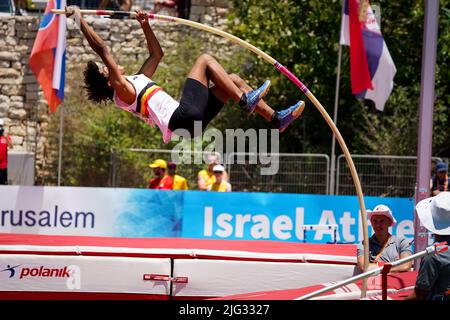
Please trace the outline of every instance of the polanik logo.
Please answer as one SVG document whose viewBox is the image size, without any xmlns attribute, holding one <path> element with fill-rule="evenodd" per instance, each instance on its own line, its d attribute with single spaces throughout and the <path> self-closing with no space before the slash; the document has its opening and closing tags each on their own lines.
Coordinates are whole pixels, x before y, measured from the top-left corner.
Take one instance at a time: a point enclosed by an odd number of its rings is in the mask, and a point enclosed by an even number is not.
<svg viewBox="0 0 450 320">
<path fill-rule="evenodd" d="M 9 272 L 9 278 L 13 278 L 17 273 L 19 278 L 19 279 L 30 278 L 42 277 L 51 278 L 69 278 L 70 274 L 67 266 L 60 268 L 47 268 L 42 265 L 38 267 L 34 267 L 32 268 L 28 267 L 24 267 L 17 269 L 15 269 L 22 265 L 19 265 L 12 266 L 8 264 L 5 269 L 1 270 L 0 272 Z"/>
<path fill-rule="evenodd" d="M 14 276 L 16 272 L 15 268 L 19 267 L 20 265 L 13 266 L 7 265 L 7 268 L 0 271 L 1 272 L 5 272 L 9 271 L 10 273 L 9 278 L 15 277 Z"/>
</svg>

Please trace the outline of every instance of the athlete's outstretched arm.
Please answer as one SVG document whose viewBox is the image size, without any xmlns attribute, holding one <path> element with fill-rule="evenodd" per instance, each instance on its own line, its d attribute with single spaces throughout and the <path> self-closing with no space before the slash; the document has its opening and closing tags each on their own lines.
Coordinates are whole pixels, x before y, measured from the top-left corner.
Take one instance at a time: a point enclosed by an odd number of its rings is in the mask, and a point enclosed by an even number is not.
<svg viewBox="0 0 450 320">
<path fill-rule="evenodd" d="M 118 65 L 109 51 L 105 43 L 88 24 L 82 16 L 80 9 L 76 6 L 71 6 L 66 8 L 66 16 L 69 17 L 73 15 L 80 23 L 81 30 L 90 46 L 100 57 L 108 69 L 109 73 L 108 77 L 110 84 L 114 89 L 122 100 L 126 102 L 129 101 L 133 101 L 135 93 L 134 90 L 121 73 Z"/>
<path fill-rule="evenodd" d="M 150 26 L 148 18 L 147 13 L 140 11 L 136 11 L 136 18 L 140 24 L 144 32 L 150 56 L 146 60 L 142 66 L 138 73 L 143 74 L 150 78 L 152 77 L 156 70 L 164 54 L 159 42 Z"/>
</svg>

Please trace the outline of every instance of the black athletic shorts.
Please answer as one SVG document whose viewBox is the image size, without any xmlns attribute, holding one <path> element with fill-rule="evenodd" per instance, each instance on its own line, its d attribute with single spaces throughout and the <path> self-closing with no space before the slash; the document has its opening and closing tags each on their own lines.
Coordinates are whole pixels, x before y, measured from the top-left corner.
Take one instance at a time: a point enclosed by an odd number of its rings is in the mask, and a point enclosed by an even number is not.
<svg viewBox="0 0 450 320">
<path fill-rule="evenodd" d="M 202 132 L 211 121 L 220 111 L 225 104 L 211 92 L 213 91 L 195 79 L 187 78 L 183 88 L 182 94 L 179 107 L 174 112 L 169 122 L 169 130 L 174 131 L 177 129 L 187 129 L 192 137 L 194 136 L 194 121 L 202 121 Z"/>
</svg>

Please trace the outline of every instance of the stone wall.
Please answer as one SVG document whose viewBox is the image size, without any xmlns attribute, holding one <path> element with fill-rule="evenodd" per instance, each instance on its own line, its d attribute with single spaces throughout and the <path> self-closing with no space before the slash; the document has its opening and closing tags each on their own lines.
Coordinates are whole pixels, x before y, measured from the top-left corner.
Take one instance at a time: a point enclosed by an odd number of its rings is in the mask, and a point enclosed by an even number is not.
<svg viewBox="0 0 450 320">
<path fill-rule="evenodd" d="M 191 20 L 212 25 L 219 24 L 219 25 L 224 23 L 226 19 L 229 9 L 231 6 L 231 1 L 227 0 L 192 0 L 191 4 L 190 19 Z"/>
<path fill-rule="evenodd" d="M 39 107 L 38 102 L 42 94 L 34 76 L 30 71 L 28 65 L 28 58 L 32 48 L 36 32 L 38 28 L 38 19 L 34 17 L 0 17 L 0 118 L 5 119 L 7 132 L 11 135 L 14 145 L 14 150 L 19 151 L 29 151 L 33 152 L 36 150 L 42 151 L 44 140 L 38 133 L 46 128 L 48 120 L 47 111 L 45 106 Z"/>
<path fill-rule="evenodd" d="M 0 21 L 0 118 L 5 119 L 7 132 L 11 135 L 14 143 L 13 151 L 21 151 L 32 152 L 36 154 L 36 184 L 54 184 L 56 174 L 54 165 L 58 157 L 58 145 L 50 142 L 57 141 L 59 126 L 57 114 L 50 114 L 39 84 L 28 66 L 29 59 L 39 24 L 39 16 L 1 16 Z M 95 31 L 103 38 L 117 60 L 122 62 L 131 61 L 143 61 L 147 53 L 146 47 L 141 46 L 145 39 L 138 23 L 133 20 L 115 20 L 97 17 L 86 17 Z M 192 20 L 200 21 L 209 25 L 220 26 L 224 24 L 230 1 L 224 0 L 192 0 L 191 15 Z M 98 58 L 92 51 L 80 31 L 70 19 L 68 24 L 66 70 L 77 67 L 81 63 L 85 61 Z M 176 39 L 180 39 L 180 33 L 192 32 L 193 29 L 170 23 L 158 22 L 153 25 L 156 33 L 165 50 L 176 51 L 177 43 Z M 210 42 L 217 46 L 223 45 L 226 41 L 205 33 L 199 33 L 198 37 L 201 41 Z M 70 74 L 66 78 L 66 97 L 69 92 Z"/>
</svg>

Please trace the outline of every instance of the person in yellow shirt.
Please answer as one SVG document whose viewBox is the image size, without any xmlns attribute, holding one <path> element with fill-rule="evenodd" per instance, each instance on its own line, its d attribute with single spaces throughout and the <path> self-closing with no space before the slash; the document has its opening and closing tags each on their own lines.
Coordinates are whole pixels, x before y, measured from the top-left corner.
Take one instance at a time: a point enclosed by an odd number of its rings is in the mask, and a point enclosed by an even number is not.
<svg viewBox="0 0 450 320">
<path fill-rule="evenodd" d="M 213 172 L 215 177 L 215 181 L 213 184 L 209 185 L 207 190 L 210 191 L 227 192 L 231 192 L 231 184 L 224 180 L 223 176 L 225 169 L 222 165 L 215 165 L 213 168 Z"/>
<path fill-rule="evenodd" d="M 206 170 L 201 170 L 198 174 L 198 186 L 199 190 L 205 191 L 208 190 L 208 187 L 216 182 L 216 178 L 213 171 L 214 166 L 218 165 L 219 163 L 219 157 L 217 154 L 211 153 L 206 158 L 206 162 L 208 166 Z M 228 175 L 226 171 L 224 171 L 222 175 L 222 179 L 226 181 L 228 181 Z"/>
<path fill-rule="evenodd" d="M 173 186 L 172 190 L 189 190 L 187 180 L 183 177 L 177 174 L 176 173 L 176 164 L 172 162 L 169 162 L 168 167 L 168 175 L 172 177 L 173 179 Z"/>
</svg>

